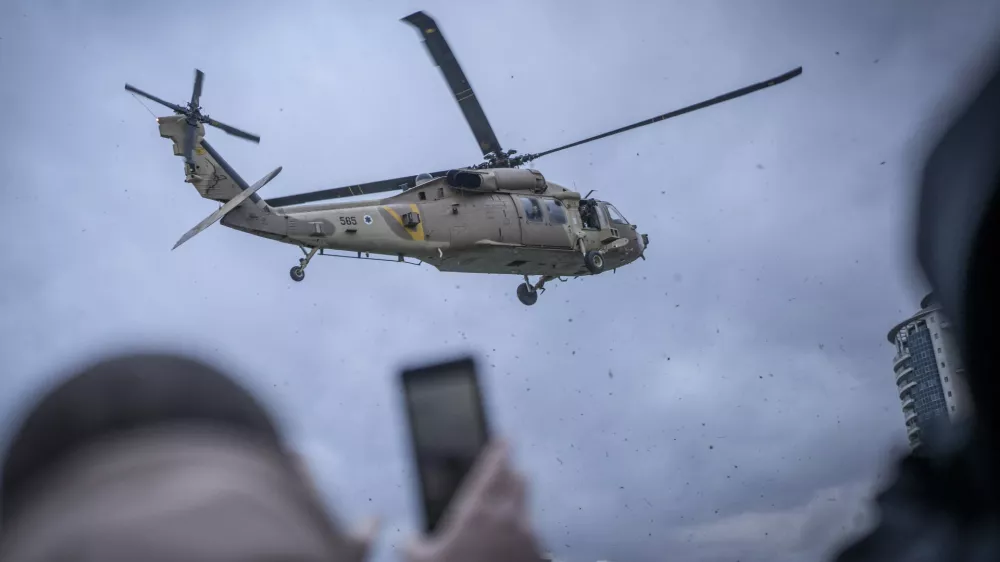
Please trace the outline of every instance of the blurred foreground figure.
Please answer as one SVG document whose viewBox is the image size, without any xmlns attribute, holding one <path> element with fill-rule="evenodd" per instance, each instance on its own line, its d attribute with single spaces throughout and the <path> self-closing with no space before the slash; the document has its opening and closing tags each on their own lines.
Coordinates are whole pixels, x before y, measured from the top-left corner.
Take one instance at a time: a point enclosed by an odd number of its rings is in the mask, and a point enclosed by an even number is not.
<svg viewBox="0 0 1000 562">
<path fill-rule="evenodd" d="M 0 560 L 7 562 L 144 562 L 296 561 L 358 562 L 365 559 L 377 527 L 370 525 L 361 534 L 344 534 L 329 516 L 300 459 L 288 449 L 264 408 L 245 390 L 218 371 L 200 362 L 169 355 L 134 355 L 105 360 L 82 371 L 43 396 L 23 420 L 4 457 L 0 496 Z M 439 536 L 413 542 L 408 557 L 413 562 L 473 560 L 518 562 L 539 559 L 533 537 L 527 526 L 523 484 L 510 466 L 506 448 L 495 444 L 481 457 Z"/>
<path fill-rule="evenodd" d="M 7 562 L 90 561 L 205 561 L 238 560 L 361 561 L 367 556 L 367 540 L 342 534 L 330 520 L 297 458 L 289 452 L 266 412 L 250 394 L 219 372 L 199 362 L 167 355 L 137 355 L 112 359 L 93 365 L 48 393 L 25 417 L 4 458 L 0 503 L 0 560 Z"/>
<path fill-rule="evenodd" d="M 955 327 L 967 366 L 967 379 L 975 410 L 971 421 L 922 437 L 925 449 L 905 457 L 897 468 L 897 479 L 877 497 L 880 519 L 877 528 L 838 555 L 837 562 L 955 561 L 972 562 L 1000 560 L 1000 411 L 1000 356 L 996 352 L 997 321 L 1000 316 L 1000 64 L 1000 56 L 994 58 L 993 76 L 940 140 L 927 161 L 921 186 L 916 249 L 921 267 Z"/>
</svg>

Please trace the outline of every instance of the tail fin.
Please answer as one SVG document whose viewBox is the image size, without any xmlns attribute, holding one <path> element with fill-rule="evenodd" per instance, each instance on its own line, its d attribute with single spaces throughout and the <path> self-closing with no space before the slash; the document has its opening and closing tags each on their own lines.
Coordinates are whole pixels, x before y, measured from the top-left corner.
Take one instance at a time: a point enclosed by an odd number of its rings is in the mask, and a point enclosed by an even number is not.
<svg viewBox="0 0 1000 562">
<path fill-rule="evenodd" d="M 261 215 L 271 215 L 273 209 L 255 193 L 281 172 L 281 166 L 250 187 L 239 175 L 204 138 L 204 126 L 199 123 L 194 139 L 195 147 L 193 152 L 194 168 L 184 164 L 186 175 L 185 181 L 192 184 L 204 198 L 223 203 L 221 207 L 189 231 L 174 245 L 174 249 L 240 207 L 244 221 L 250 223 L 242 225 L 245 229 L 276 233 L 281 231 L 272 232 L 277 225 L 268 226 L 267 221 L 261 219 Z M 160 135 L 173 141 L 174 155 L 183 157 L 187 125 L 185 115 L 158 117 Z"/>
<path fill-rule="evenodd" d="M 194 140 L 195 146 L 193 153 L 194 170 L 184 163 L 186 177 L 184 181 L 193 185 L 202 197 L 224 203 L 240 195 L 249 186 L 213 148 L 204 140 L 205 126 L 199 122 Z M 172 140 L 174 155 L 183 157 L 184 152 L 185 132 L 187 125 L 185 115 L 156 118 L 159 124 L 160 136 Z M 252 195 L 249 200 L 262 209 L 268 207 L 258 195 Z"/>
</svg>

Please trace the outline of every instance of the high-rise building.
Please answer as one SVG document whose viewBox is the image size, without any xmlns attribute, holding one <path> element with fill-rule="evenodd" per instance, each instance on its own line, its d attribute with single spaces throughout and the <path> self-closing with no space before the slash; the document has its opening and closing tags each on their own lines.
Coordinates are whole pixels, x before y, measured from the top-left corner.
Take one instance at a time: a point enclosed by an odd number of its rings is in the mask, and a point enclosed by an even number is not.
<svg viewBox="0 0 1000 562">
<path fill-rule="evenodd" d="M 919 447 L 921 433 L 931 425 L 946 420 L 951 421 L 967 415 L 971 406 L 970 398 L 964 380 L 964 370 L 958 347 L 948 321 L 931 293 L 920 302 L 921 310 L 911 317 L 898 324 L 889 331 L 888 339 L 896 348 L 897 352 L 893 360 L 893 369 L 911 449 Z"/>
</svg>

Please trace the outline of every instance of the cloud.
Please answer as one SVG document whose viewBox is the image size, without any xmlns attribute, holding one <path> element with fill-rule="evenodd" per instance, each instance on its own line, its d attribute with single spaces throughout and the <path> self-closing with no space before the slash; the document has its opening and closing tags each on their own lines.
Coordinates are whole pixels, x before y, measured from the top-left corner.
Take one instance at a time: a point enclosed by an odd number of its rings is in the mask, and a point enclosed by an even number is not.
<svg viewBox="0 0 1000 562">
<path fill-rule="evenodd" d="M 846 529 L 904 435 L 884 332 L 915 307 L 922 290 L 908 259 L 911 147 L 933 127 L 933 112 L 953 100 L 1000 23 L 998 7 L 978 2 L 803 3 L 799 2 L 619 4 L 559 2 L 509 4 L 503 11 L 438 3 L 341 4 L 179 3 L 166 10 L 122 3 L 4 4 L 0 11 L 0 104 L 8 109 L 0 136 L 6 235 L 1 238 L 0 411 L 11 412 L 62 369 L 102 350 L 158 344 L 220 361 L 262 395 L 307 458 L 332 507 L 346 523 L 374 513 L 388 519 L 376 558 L 387 561 L 417 525 L 419 513 L 395 374 L 401 366 L 472 351 L 480 356 L 493 426 L 513 440 L 519 465 L 530 477 L 534 516 L 545 544 L 567 560 L 817 559 Z M 504 146 L 532 152 L 574 141 L 803 66 L 804 75 L 786 84 L 693 114 L 540 159 L 536 164 L 550 180 L 608 199 L 651 238 L 646 261 L 590 279 L 551 284 L 534 308 L 521 307 L 514 294 L 518 278 L 450 274 L 397 264 L 315 260 L 301 285 L 287 278 L 299 250 L 215 226 L 172 253 L 177 237 L 215 209 L 182 181 L 182 163 L 156 131 L 150 112 L 121 89 L 125 81 L 177 103 L 189 95 L 194 67 L 207 71 L 203 104 L 213 117 L 263 136 L 258 147 L 210 130 L 211 142 L 246 179 L 284 165 L 282 175 L 265 188 L 268 197 L 474 163 L 480 157 L 459 111 L 412 29 L 396 20 L 420 8 L 438 18 Z"/>
</svg>

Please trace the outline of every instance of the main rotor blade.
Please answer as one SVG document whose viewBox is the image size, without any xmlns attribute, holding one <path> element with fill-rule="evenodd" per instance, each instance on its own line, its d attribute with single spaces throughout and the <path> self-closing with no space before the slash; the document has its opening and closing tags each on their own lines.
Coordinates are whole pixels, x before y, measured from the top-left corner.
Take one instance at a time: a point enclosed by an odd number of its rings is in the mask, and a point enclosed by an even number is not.
<svg viewBox="0 0 1000 562">
<path fill-rule="evenodd" d="M 468 80 L 443 35 L 434 20 L 423 12 L 416 12 L 402 19 L 417 28 L 421 34 L 424 43 L 435 63 L 441 70 L 447 83 L 459 105 L 484 155 L 489 153 L 500 154 L 503 150 Z"/>
<path fill-rule="evenodd" d="M 727 101 L 752 93 L 762 89 L 782 83 L 802 73 L 802 67 L 798 67 L 790 71 L 776 77 L 744 87 L 699 103 L 695 104 L 611 131 L 539 153 L 530 154 L 530 160 L 617 134 L 671 118 Z"/>
<path fill-rule="evenodd" d="M 276 207 L 280 207 L 314 202 L 345 197 L 394 191 L 401 191 L 416 187 L 416 176 L 405 176 L 396 178 L 355 185 L 279 197 L 266 200 L 266 204 Z M 435 178 L 442 177 L 448 174 L 446 170 L 429 174 Z"/>
<path fill-rule="evenodd" d="M 201 96 L 204 77 L 204 73 L 198 69 L 196 69 L 196 73 L 194 86 L 191 101 L 191 109 L 197 109 L 200 104 L 200 94 Z"/>
<path fill-rule="evenodd" d="M 161 104 L 179 113 L 185 113 L 186 109 L 177 105 L 166 101 L 145 92 L 126 83 L 125 86 L 126 90 L 142 96 L 153 101 Z"/>
<path fill-rule="evenodd" d="M 239 137 L 255 143 L 260 143 L 260 137 L 256 135 L 249 133 L 209 118 L 203 122 L 220 129 L 231 135 Z"/>
</svg>

